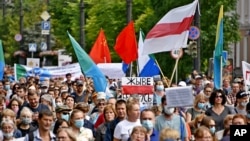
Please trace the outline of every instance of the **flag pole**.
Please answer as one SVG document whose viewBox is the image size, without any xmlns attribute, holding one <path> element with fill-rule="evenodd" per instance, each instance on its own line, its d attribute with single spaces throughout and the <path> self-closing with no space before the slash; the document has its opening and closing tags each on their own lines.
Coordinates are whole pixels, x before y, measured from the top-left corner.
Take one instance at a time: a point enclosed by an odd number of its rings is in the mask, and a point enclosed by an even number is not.
<svg viewBox="0 0 250 141">
<path fill-rule="evenodd" d="M 176 62 L 171 76 L 170 85 L 172 82 L 173 78 L 175 71 L 176 71 L 179 60 L 179 59 L 180 58 L 176 59 Z"/>
<path fill-rule="evenodd" d="M 161 68 L 159 65 L 157 60 L 156 59 L 155 57 L 155 61 L 159 69 L 162 76 L 163 76 L 163 80 L 165 80 L 168 88 L 169 87 L 170 87 L 168 79 L 169 81 L 168 77 L 166 80 L 166 77 L 165 77 Z"/>
</svg>

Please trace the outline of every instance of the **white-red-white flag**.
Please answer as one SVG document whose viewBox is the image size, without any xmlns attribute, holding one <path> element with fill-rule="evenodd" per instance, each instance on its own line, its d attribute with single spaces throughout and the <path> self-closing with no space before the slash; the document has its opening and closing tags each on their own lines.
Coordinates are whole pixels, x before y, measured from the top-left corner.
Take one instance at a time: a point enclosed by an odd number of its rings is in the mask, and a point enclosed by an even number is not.
<svg viewBox="0 0 250 141">
<path fill-rule="evenodd" d="M 187 44 L 188 36 L 189 32 L 189 28 L 192 22 L 194 15 L 198 2 L 198 0 L 194 0 L 194 2 L 190 3 L 190 4 L 175 8 L 171 10 L 153 27 L 147 35 L 145 41 L 144 39 L 143 53 L 144 55 L 167 51 L 171 51 L 172 50 L 181 48 L 186 46 Z"/>
</svg>

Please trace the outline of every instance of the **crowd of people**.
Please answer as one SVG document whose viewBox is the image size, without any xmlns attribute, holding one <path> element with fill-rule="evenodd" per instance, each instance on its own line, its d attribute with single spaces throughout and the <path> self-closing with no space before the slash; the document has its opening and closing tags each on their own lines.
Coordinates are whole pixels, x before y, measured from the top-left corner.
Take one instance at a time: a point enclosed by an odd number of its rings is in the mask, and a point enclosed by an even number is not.
<svg viewBox="0 0 250 141">
<path fill-rule="evenodd" d="M 241 77 L 233 80 L 226 78 L 223 79 L 223 88 L 215 90 L 213 80 L 204 75 L 197 73 L 193 73 L 189 81 L 181 81 L 176 84 L 171 84 L 171 87 L 179 87 L 192 86 L 194 99 L 192 107 L 169 107 L 167 102 L 165 90 L 167 86 L 164 80 L 157 80 L 154 84 L 154 90 L 152 106 L 148 107 L 141 107 L 139 96 L 132 95 L 127 99 L 121 98 L 121 89 L 117 80 L 107 78 L 108 85 L 106 92 L 96 92 L 91 78 L 88 78 L 83 75 L 73 81 L 70 73 L 66 74 L 64 79 L 45 78 L 42 82 L 38 76 L 22 77 L 15 81 L 10 77 L 14 75 L 7 71 L 4 78 L 0 83 L 0 140 L 5 141 L 11 141 L 15 140 L 20 141 L 88 141 L 229 141 L 230 125 L 246 125 L 250 124 L 250 106 L 248 93 L 244 91 L 244 82 Z"/>
</svg>

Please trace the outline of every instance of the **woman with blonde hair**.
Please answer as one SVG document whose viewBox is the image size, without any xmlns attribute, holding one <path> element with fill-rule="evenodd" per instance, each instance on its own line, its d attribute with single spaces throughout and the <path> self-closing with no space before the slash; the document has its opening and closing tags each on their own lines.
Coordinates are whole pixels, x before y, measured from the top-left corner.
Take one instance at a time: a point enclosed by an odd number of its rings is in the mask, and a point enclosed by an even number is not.
<svg viewBox="0 0 250 141">
<path fill-rule="evenodd" d="M 180 135 L 178 131 L 174 129 L 168 128 L 164 128 L 160 133 L 160 137 L 159 141 L 166 141 L 171 140 L 169 141 L 173 140 L 176 141 L 180 141 Z"/>
<path fill-rule="evenodd" d="M 128 141 L 149 141 L 147 138 L 147 129 L 145 127 L 141 126 L 135 126 L 132 131 L 132 132 Z"/>
<path fill-rule="evenodd" d="M 196 141 L 205 141 L 203 140 L 208 141 L 217 141 L 217 140 L 212 134 L 209 129 L 210 128 L 208 128 L 205 126 L 201 126 L 198 128 L 197 129 L 194 134 L 195 140 Z"/>
<path fill-rule="evenodd" d="M 57 140 L 60 141 L 77 141 L 75 133 L 71 130 L 73 129 L 65 128 L 60 128 L 57 133 Z"/>
</svg>

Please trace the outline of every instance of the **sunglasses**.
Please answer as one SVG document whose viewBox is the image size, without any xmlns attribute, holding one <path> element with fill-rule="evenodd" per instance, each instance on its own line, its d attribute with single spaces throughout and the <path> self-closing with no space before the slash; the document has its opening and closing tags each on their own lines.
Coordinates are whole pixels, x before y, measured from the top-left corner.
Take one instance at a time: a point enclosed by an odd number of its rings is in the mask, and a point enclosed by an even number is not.
<svg viewBox="0 0 250 141">
<path fill-rule="evenodd" d="M 215 97 L 217 98 L 223 98 L 223 96 L 222 95 L 218 95 L 218 96 Z"/>
<path fill-rule="evenodd" d="M 102 106 L 106 105 L 104 104 L 106 103 L 100 103 L 97 105 Z"/>
<path fill-rule="evenodd" d="M 70 113 L 66 112 L 61 113 L 64 115 L 68 115 Z"/>
</svg>

